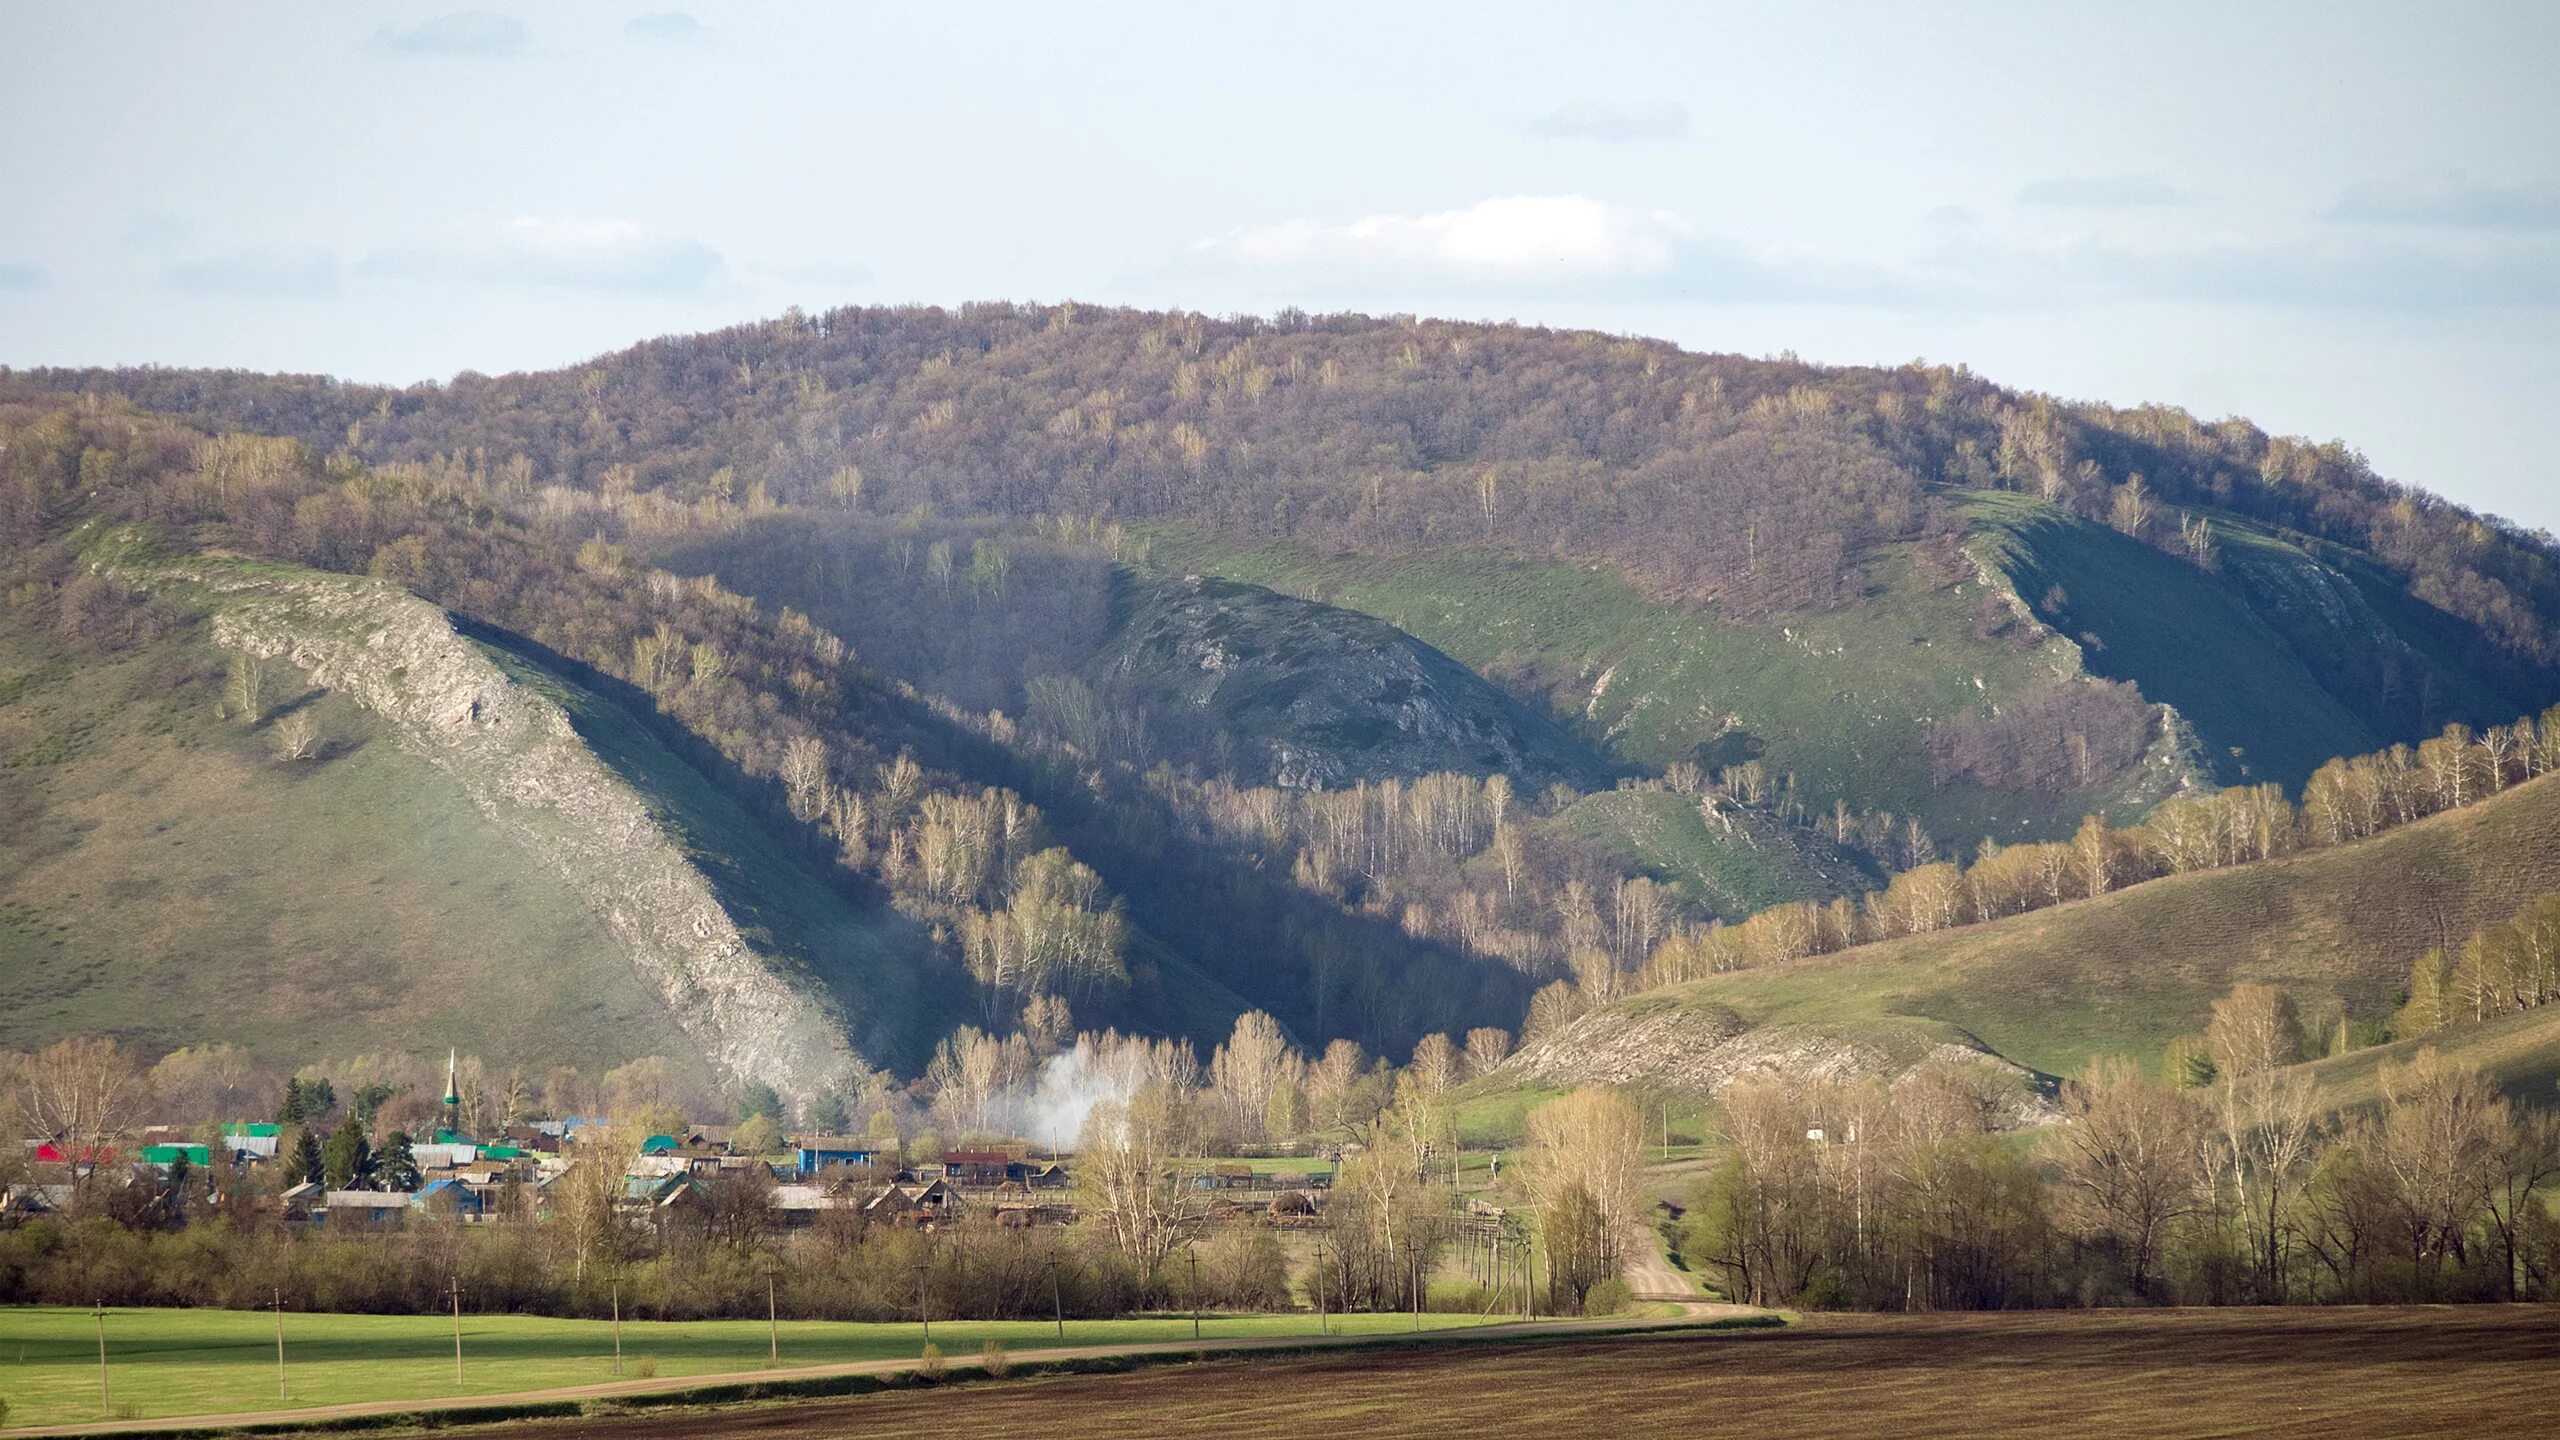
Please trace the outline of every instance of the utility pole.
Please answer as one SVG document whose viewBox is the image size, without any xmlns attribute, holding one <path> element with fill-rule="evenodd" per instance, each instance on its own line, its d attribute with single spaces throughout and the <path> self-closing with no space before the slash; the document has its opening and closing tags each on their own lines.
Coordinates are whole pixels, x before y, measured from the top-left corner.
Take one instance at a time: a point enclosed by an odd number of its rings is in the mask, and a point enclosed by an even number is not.
<svg viewBox="0 0 2560 1440">
<path fill-rule="evenodd" d="M 1049 1277 L 1052 1281 L 1053 1307 L 1055 1313 L 1057 1340 L 1062 1347 L 1065 1342 L 1062 1299 L 1058 1270 L 1057 1257 L 1053 1246 L 1049 1261 Z"/>
<path fill-rule="evenodd" d="M 1329 1324 L 1327 1314 L 1327 1296 L 1324 1277 L 1324 1233 L 1320 1230 L 1316 1234 L 1317 1269 L 1313 1277 L 1319 1312 L 1319 1334 L 1329 1333 Z"/>
<path fill-rule="evenodd" d="M 775 1293 L 775 1283 L 773 1277 L 768 1275 L 769 1362 L 778 1366 L 779 1359 L 778 1340 L 778 1312 Z"/>
<path fill-rule="evenodd" d="M 462 1331 L 460 1319 L 458 1274 L 448 1283 L 452 1307 L 455 1371 L 456 1384 L 458 1388 L 464 1384 Z"/>
<path fill-rule="evenodd" d="M 287 1386 L 285 1341 L 282 1317 L 280 1286 L 274 1289 L 274 1306 L 279 1395 L 279 1403 L 289 1402 Z"/>
<path fill-rule="evenodd" d="M 93 1310 L 97 1329 L 100 1372 L 102 1415 L 113 1419 L 113 1410 L 108 1365 L 108 1354 L 104 1321 L 106 1317 L 102 1298 Z"/>
<path fill-rule="evenodd" d="M 1196 1242 L 1186 1247 L 1190 1279 L 1190 1294 L 1195 1343 L 1201 1339 L 1201 1323 L 1200 1300 L 1197 1276 L 1197 1263 Z"/>
<path fill-rule="evenodd" d="M 921 1263 L 915 1268 L 918 1280 L 919 1316 L 923 1331 L 923 1343 L 930 1346 L 930 1320 L 926 1288 L 927 1266 Z"/>
<path fill-rule="evenodd" d="M 619 1304 L 619 1277 L 617 1272 L 612 1279 L 613 1331 L 615 1350 L 614 1373 L 618 1376 L 623 1374 L 623 1348 L 621 1318 Z"/>
</svg>

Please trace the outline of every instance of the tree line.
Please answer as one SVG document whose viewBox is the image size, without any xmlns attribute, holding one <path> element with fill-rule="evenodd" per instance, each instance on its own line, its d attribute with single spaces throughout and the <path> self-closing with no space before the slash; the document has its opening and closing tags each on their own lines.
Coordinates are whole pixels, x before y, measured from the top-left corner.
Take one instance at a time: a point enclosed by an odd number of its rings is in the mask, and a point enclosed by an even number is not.
<svg viewBox="0 0 2560 1440">
<path fill-rule="evenodd" d="M 1735 1297 L 1761 1303 L 1887 1309 L 2004 1308 L 2126 1302 L 2208 1304 L 2373 1303 L 2541 1300 L 2560 1293 L 2560 1229 L 2537 1190 L 2560 1169 L 2560 1124 L 2550 1112 L 2517 1108 L 2474 1069 L 2430 1049 L 2379 1066 L 2374 1104 L 2334 1116 L 2297 1060 L 2304 1041 L 2286 998 L 2268 986 L 2242 986 L 2216 1005 L 2199 1054 L 2207 1064 L 2156 1080 L 2122 1057 L 2100 1058 L 2065 1089 L 2062 1122 L 2025 1138 L 1993 1135 L 1987 1100 L 1960 1070 L 1926 1067 L 1896 1085 L 1752 1081 L 1725 1091 L 1730 1156 L 1690 1200 L 1678 1237 L 1686 1258 L 1718 1274 Z"/>
<path fill-rule="evenodd" d="M 486 1197 L 493 1222 L 473 1225 L 447 1206 L 353 1234 L 290 1224 L 278 1197 L 307 1178 L 335 1188 L 407 1188 L 418 1181 L 412 1137 L 401 1119 L 430 1104 L 410 1085 L 288 1077 L 276 1113 L 289 1130 L 274 1161 L 244 1169 L 207 1121 L 210 1166 L 138 1170 L 102 1157 L 155 1104 L 152 1081 L 202 1074 L 196 1060 L 144 1070 L 110 1039 L 71 1039 L 9 1065 L 10 1120 L 84 1155 L 66 1210 L 0 1230 L 0 1302 L 243 1305 L 277 1296 L 306 1309 L 421 1313 L 444 1305 L 454 1284 L 480 1309 L 689 1318 L 761 1314 L 768 1293 L 790 1315 L 843 1319 L 1113 1315 L 1154 1308 L 1484 1309 L 1521 1303 L 1520 1284 L 1535 1277 L 1537 1308 L 1568 1313 L 1624 1303 L 1616 1275 L 1638 1221 L 1640 1122 L 1625 1099 L 1592 1090 L 1534 1109 L 1511 1198 L 1523 1220 L 1497 1237 L 1457 1206 L 1454 1087 L 1501 1059 L 1507 1035 L 1431 1036 L 1401 1072 L 1339 1040 L 1313 1059 L 1295 1050 L 1268 1015 L 1251 1014 L 1203 1067 L 1183 1042 L 1087 1034 L 1046 1058 L 1054 1085 L 1036 1089 L 1022 1039 L 963 1032 L 936 1059 L 931 1104 L 870 1116 L 883 1161 L 835 1176 L 853 1202 L 822 1209 L 805 1229 L 780 1225 L 765 1170 L 724 1171 L 674 1210 L 628 1205 L 624 1181 L 647 1134 L 683 1128 L 646 1070 L 618 1073 L 608 1088 L 621 1110 L 580 1127 L 567 1170 L 543 1188 L 512 1175 Z M 1043 1119 L 1038 1106 L 1075 1104 L 1074 1225 L 1021 1227 L 981 1214 L 928 1228 L 876 1219 L 862 1205 L 905 1156 L 939 1158 L 942 1142 L 926 1123 L 983 1145 Z M 1218 1211 L 1189 1180 L 1203 1154 L 1319 1126 L 1350 1137 L 1316 1229 L 1294 1237 Z M 782 1100 L 767 1090 L 738 1096 L 739 1135 L 774 1138 Z M 583 1100 L 573 1077 L 553 1076 L 561 1099 Z"/>
</svg>

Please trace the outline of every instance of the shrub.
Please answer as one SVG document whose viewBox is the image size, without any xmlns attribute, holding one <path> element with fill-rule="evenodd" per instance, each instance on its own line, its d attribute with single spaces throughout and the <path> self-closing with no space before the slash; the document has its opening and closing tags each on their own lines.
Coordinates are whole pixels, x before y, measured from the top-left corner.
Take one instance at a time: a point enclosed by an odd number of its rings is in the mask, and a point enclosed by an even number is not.
<svg viewBox="0 0 2560 1440">
<path fill-rule="evenodd" d="M 1001 1341 L 990 1339 L 985 1342 L 982 1351 L 982 1368 L 989 1377 L 1001 1379 L 1010 1373 L 1011 1365 L 1010 1356 Z"/>
<path fill-rule="evenodd" d="M 1613 1276 L 1601 1280 L 1592 1285 L 1585 1297 L 1584 1310 L 1587 1315 L 1600 1316 L 1621 1313 L 1631 1305 L 1633 1298 L 1631 1290 L 1623 1279 Z"/>
<path fill-rule="evenodd" d="M 635 1373 L 641 1378 L 654 1378 L 657 1372 L 657 1368 L 654 1356 L 644 1354 L 638 1361 Z"/>
<path fill-rule="evenodd" d="M 920 1380 L 930 1383 L 938 1382 L 945 1376 L 944 1352 L 936 1345 L 928 1341 L 922 1349 L 916 1374 Z"/>
</svg>

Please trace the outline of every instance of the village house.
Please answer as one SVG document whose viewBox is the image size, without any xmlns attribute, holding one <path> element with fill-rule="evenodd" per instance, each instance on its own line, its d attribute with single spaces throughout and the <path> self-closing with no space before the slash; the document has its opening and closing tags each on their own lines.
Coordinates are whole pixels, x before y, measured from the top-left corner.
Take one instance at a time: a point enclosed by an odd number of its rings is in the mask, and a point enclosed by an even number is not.
<svg viewBox="0 0 2560 1440">
<path fill-rule="evenodd" d="M 397 1222 L 406 1216 L 414 1197 L 408 1192 L 349 1190 L 329 1190 L 319 1211 L 325 1213 L 324 1223 L 333 1230 L 351 1227 L 373 1227 Z"/>
<path fill-rule="evenodd" d="M 794 1162 L 801 1177 L 814 1178 L 828 1169 L 869 1168 L 875 1163 L 878 1153 L 877 1143 L 865 1138 L 819 1135 L 798 1137 L 793 1148 Z"/>
<path fill-rule="evenodd" d="M 1005 1183 L 1017 1162 L 1012 1155 L 1002 1151 L 959 1151 L 946 1153 L 942 1159 L 941 1177 L 952 1185 L 966 1189 L 992 1189 Z"/>
</svg>

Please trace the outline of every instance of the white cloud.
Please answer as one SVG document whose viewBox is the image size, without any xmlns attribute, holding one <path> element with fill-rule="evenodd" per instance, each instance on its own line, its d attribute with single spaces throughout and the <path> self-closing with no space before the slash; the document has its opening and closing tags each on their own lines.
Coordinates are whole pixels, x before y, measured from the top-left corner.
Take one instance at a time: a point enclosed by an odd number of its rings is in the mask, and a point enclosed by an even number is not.
<svg viewBox="0 0 2560 1440">
<path fill-rule="evenodd" d="M 371 43 L 377 48 L 397 53 L 448 56 L 496 56 L 516 53 L 524 48 L 528 37 L 524 26 L 512 17 L 477 10 L 456 12 L 435 17 L 405 29 L 388 25 L 376 32 Z"/>
<path fill-rule="evenodd" d="M 0 262 L 0 290 L 33 290 L 45 288 L 50 282 L 49 274 L 40 267 L 25 263 Z"/>
<path fill-rule="evenodd" d="M 1689 115 L 1683 106 L 1666 102 L 1608 102 L 1574 101 L 1555 109 L 1532 123 L 1532 132 L 1548 138 L 1597 141 L 1611 143 L 1682 138 L 1689 132 Z"/>
<path fill-rule="evenodd" d="M 2349 188 L 2327 213 L 2332 220 L 2356 223 L 2406 224 L 2482 230 L 2560 230 L 2560 183 L 2509 185 L 2477 180 L 2458 168 L 2414 173 L 2362 184 Z"/>
<path fill-rule="evenodd" d="M 1306 218 L 1240 230 L 1195 246 L 1200 252 L 1252 266 L 1411 270 L 1500 281 L 1642 277 L 1666 273 L 1674 266 L 1687 227 L 1666 212 L 1638 211 L 1578 195 L 1524 196 L 1494 198 L 1460 209 L 1407 215 L 1377 214 L 1334 225 Z"/>
<path fill-rule="evenodd" d="M 699 240 L 657 234 L 633 222 L 602 218 L 521 216 L 500 221 L 453 224 L 419 244 L 381 250 L 365 258 L 356 272 L 368 278 L 598 290 L 642 294 L 696 294 L 716 289 L 729 278 L 722 254 Z"/>
<path fill-rule="evenodd" d="M 1500 196 L 1457 209 L 1409 214 L 1377 214 L 1340 222 L 1301 218 L 1241 229 L 1193 245 L 1190 263 L 1279 281 L 1302 294 L 1409 303 L 1417 296 L 1494 295 L 1783 303 L 1853 301 L 1892 304 L 1907 300 L 1895 279 L 1860 263 L 1762 257 L 1727 239 L 1701 234 L 1681 216 L 1572 194 Z"/>
</svg>

